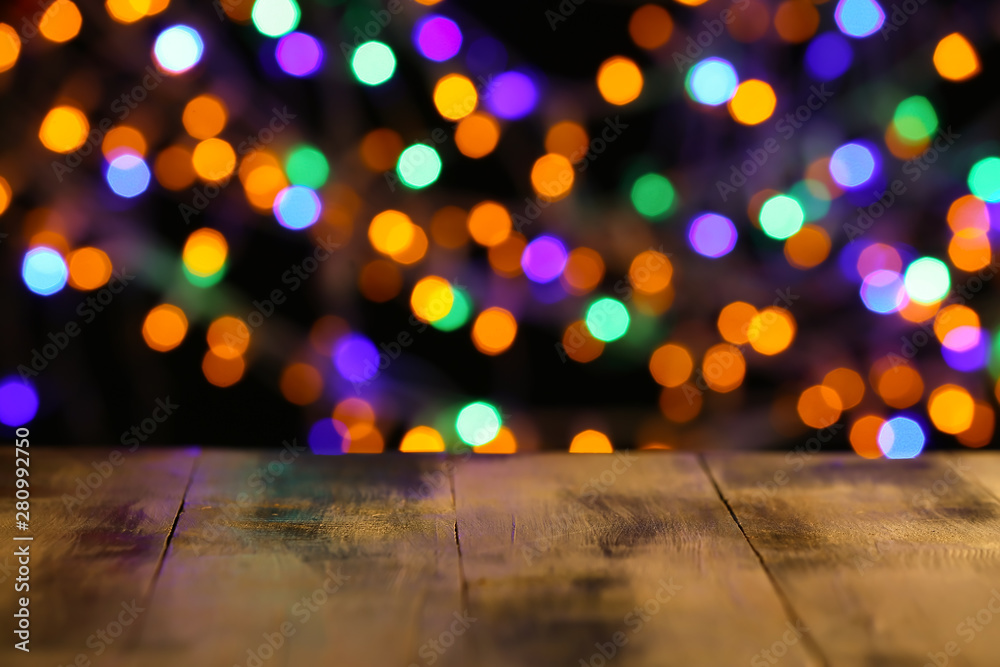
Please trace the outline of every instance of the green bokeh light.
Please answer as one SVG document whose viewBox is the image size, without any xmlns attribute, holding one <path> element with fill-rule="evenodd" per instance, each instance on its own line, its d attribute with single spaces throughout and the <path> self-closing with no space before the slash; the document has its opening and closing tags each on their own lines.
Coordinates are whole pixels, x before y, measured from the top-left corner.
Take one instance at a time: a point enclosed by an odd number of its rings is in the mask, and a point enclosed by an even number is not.
<svg viewBox="0 0 1000 667">
<path fill-rule="evenodd" d="M 594 302 L 586 311 L 585 321 L 587 328 L 592 335 L 599 340 L 609 342 L 619 339 L 628 331 L 630 319 L 627 309 L 623 303 L 613 298 L 605 297 Z"/>
<path fill-rule="evenodd" d="M 301 145 L 294 148 L 286 157 L 285 168 L 288 179 L 292 184 L 305 186 L 315 189 L 319 189 L 327 182 L 329 175 L 329 165 L 324 155 L 317 149 L 308 145 Z"/>
<path fill-rule="evenodd" d="M 906 270 L 904 278 L 904 285 L 908 296 L 913 300 L 922 304 L 927 304 L 939 301 L 947 295 L 951 285 L 950 276 L 947 266 L 939 260 L 931 257 L 923 257 L 912 262 Z"/>
<path fill-rule="evenodd" d="M 806 179 L 795 184 L 790 190 L 789 195 L 801 202 L 804 212 L 806 222 L 813 222 L 821 219 L 827 214 L 831 206 L 828 189 L 821 181 Z"/>
<path fill-rule="evenodd" d="M 358 46 L 351 58 L 351 67 L 355 76 L 361 83 L 372 86 L 379 85 L 390 79 L 396 67 L 396 59 L 392 50 L 388 45 L 377 41 L 369 41 Z"/>
<path fill-rule="evenodd" d="M 760 223 L 762 229 L 769 237 L 780 240 L 786 239 L 797 233 L 801 228 L 805 219 L 805 213 L 799 201 L 793 197 L 786 195 L 776 195 L 765 202 L 760 213 Z"/>
<path fill-rule="evenodd" d="M 251 14 L 251 18 L 254 25 L 259 32 L 270 37 L 279 37 L 292 31 L 298 26 L 301 16 L 301 12 L 296 0 L 255 0 Z"/>
<path fill-rule="evenodd" d="M 442 164 L 439 154 L 432 148 L 424 144 L 414 144 L 403 151 L 398 158 L 397 167 L 397 174 L 404 184 L 415 189 L 427 187 L 436 181 L 441 174 Z"/>
<path fill-rule="evenodd" d="M 672 208 L 675 201 L 675 192 L 673 186 L 667 178 L 659 174 L 653 173 L 648 173 L 637 179 L 632 187 L 630 195 L 633 205 L 640 214 L 650 219 L 659 220 L 666 216 Z"/>
<path fill-rule="evenodd" d="M 976 163 L 970 171 L 968 182 L 971 193 L 985 201 L 993 203 L 1000 202 L 1000 157 L 988 157 Z"/>
<path fill-rule="evenodd" d="M 938 129 L 938 120 L 935 110 L 929 101 L 924 96 L 913 96 L 904 100 L 898 105 L 894 115 L 893 122 L 899 135 L 908 141 L 917 142 L 926 139 Z"/>
<path fill-rule="evenodd" d="M 222 266 L 219 270 L 212 274 L 207 276 L 200 276 L 190 272 L 186 265 L 182 261 L 181 265 L 184 275 L 191 284 L 200 288 L 206 288 L 211 287 L 220 282 L 226 273 L 227 263 Z"/>
<path fill-rule="evenodd" d="M 442 331 L 452 331 L 461 327 L 466 324 L 469 319 L 471 312 L 471 301 L 468 294 L 464 289 L 452 286 L 452 291 L 454 298 L 451 309 L 446 316 L 435 321 L 431 322 L 432 326 Z"/>
<path fill-rule="evenodd" d="M 495 407 L 485 402 L 474 402 L 464 407 L 459 413 L 455 423 L 457 434 L 462 441 L 472 446 L 480 446 L 486 444 L 495 439 L 501 427 L 502 421 L 499 413 Z"/>
</svg>

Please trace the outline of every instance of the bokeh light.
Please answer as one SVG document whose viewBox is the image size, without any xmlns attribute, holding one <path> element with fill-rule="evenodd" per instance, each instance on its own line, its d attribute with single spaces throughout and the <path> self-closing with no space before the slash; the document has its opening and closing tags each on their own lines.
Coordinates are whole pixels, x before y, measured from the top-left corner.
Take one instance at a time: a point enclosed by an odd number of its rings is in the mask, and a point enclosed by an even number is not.
<svg viewBox="0 0 1000 667">
<path fill-rule="evenodd" d="M 656 382 L 665 387 L 678 387 L 689 379 L 694 368 L 694 361 L 689 351 L 680 344 L 668 343 L 657 348 L 653 353 L 650 359 L 649 366 L 650 372 Z"/>
<path fill-rule="evenodd" d="M 162 304 L 155 307 L 147 314 L 142 327 L 142 334 L 145 341 L 150 348 L 157 351 L 164 352 L 174 349 L 182 342 L 186 335 L 188 328 L 188 320 L 184 312 L 177 306 L 170 304 Z"/>
<path fill-rule="evenodd" d="M 400 451 L 412 453 L 427 452 L 445 452 L 445 443 L 440 433 L 436 430 L 428 426 L 416 426 L 405 433 L 400 443 Z"/>
<path fill-rule="evenodd" d="M 885 14 L 879 3 L 874 0 L 839 0 L 834 13 L 835 20 L 839 28 L 844 34 L 854 38 L 862 38 L 873 34 L 881 28 L 885 21 Z"/>
<path fill-rule="evenodd" d="M 607 102 L 617 105 L 624 105 L 637 99 L 643 88 L 643 76 L 635 62 L 622 56 L 615 56 L 602 63 L 597 74 L 597 85 L 602 96 Z"/>
<path fill-rule="evenodd" d="M 487 355 L 494 356 L 507 350 L 513 344 L 517 331 L 517 322 L 510 312 L 502 308 L 494 307 L 483 311 L 476 319 L 472 328 L 472 339 L 477 350 Z"/>
<path fill-rule="evenodd" d="M 391 48 L 382 42 L 370 41 L 357 46 L 351 58 L 351 68 L 358 81 L 368 86 L 376 86 L 386 82 L 392 77 L 396 67 L 396 58 Z"/>
<path fill-rule="evenodd" d="M 739 84 L 735 93 L 728 103 L 728 108 L 733 118 L 744 125 L 757 125 L 767 120 L 773 113 L 777 104 L 777 99 L 773 89 L 768 83 L 755 79 L 750 79 Z"/>
<path fill-rule="evenodd" d="M 135 197 L 147 190 L 151 177 L 151 173 L 145 161 L 136 154 L 126 153 L 114 158 L 107 167 L 106 174 L 106 179 L 110 187 L 117 195 L 127 198 Z"/>
<path fill-rule="evenodd" d="M 565 247 L 561 241 L 553 236 L 543 235 L 528 243 L 521 258 L 521 267 L 528 278 L 537 283 L 547 283 L 553 281 L 561 275 L 566 264 L 568 256 Z"/>
<path fill-rule="evenodd" d="M 582 453 L 613 453 L 613 448 L 612 443 L 606 435 L 596 430 L 586 430 L 575 435 L 571 441 L 569 448 L 569 453 L 581 454 Z"/>
<path fill-rule="evenodd" d="M 923 257 L 911 263 L 906 270 L 904 280 L 907 295 L 911 299 L 921 304 L 927 304 L 939 301 L 948 294 L 951 284 L 950 276 L 947 266 L 939 260 L 929 257 Z"/>
<path fill-rule="evenodd" d="M 44 296 L 48 296 L 56 293 L 63 289 L 69 277 L 68 267 L 60 253 L 50 247 L 34 247 L 25 254 L 21 272 L 25 285 L 34 293 Z"/>
<path fill-rule="evenodd" d="M 447 316 L 451 310 L 455 300 L 454 291 L 448 281 L 438 276 L 428 276 L 417 282 L 412 291 L 410 301 L 413 312 L 417 318 L 426 322 L 434 322 Z"/>
<path fill-rule="evenodd" d="M 278 222 L 284 227 L 295 230 L 303 229 L 311 226 L 318 220 L 322 211 L 322 206 L 318 194 L 310 188 L 298 185 L 292 185 L 280 191 L 274 201 L 273 210 Z"/>
<path fill-rule="evenodd" d="M 987 157 L 974 164 L 970 171 L 968 179 L 968 186 L 973 195 L 987 202 L 993 203 L 1000 202 L 1000 157 Z"/>
<path fill-rule="evenodd" d="M 926 439 L 924 432 L 919 423 L 908 417 L 899 416 L 887 420 L 880 428 L 878 434 L 878 443 L 879 447 L 886 457 L 892 459 L 905 459 L 914 458 L 922 452 Z"/>
<path fill-rule="evenodd" d="M 454 121 L 462 119 L 474 111 L 478 102 L 478 94 L 472 81 L 463 75 L 455 74 L 449 74 L 440 79 L 435 86 L 433 93 L 433 99 L 436 109 L 445 119 Z"/>
<path fill-rule="evenodd" d="M 39 137 L 43 145 L 50 150 L 59 153 L 70 153 L 80 148 L 86 141 L 90 128 L 86 117 L 81 110 L 72 106 L 65 105 L 55 107 L 47 113 L 42 122 L 39 132 Z"/>
<path fill-rule="evenodd" d="M 637 179 L 631 188 L 630 197 L 633 205 L 640 214 L 652 220 L 660 220 L 667 216 L 672 209 L 675 201 L 675 192 L 672 184 L 666 177 L 655 173 L 648 173 Z"/>
<path fill-rule="evenodd" d="M 725 103 L 731 99 L 735 93 L 739 82 L 737 74 L 732 64 L 722 58 L 710 57 L 697 63 L 689 70 L 685 82 L 685 88 L 692 99 L 701 104 L 712 106 L 717 106 Z"/>
<path fill-rule="evenodd" d="M 859 143 L 848 143 L 836 149 L 831 157 L 829 168 L 831 175 L 838 185 L 845 188 L 854 188 L 859 187 L 871 180 L 875 173 L 876 167 L 876 161 L 873 152 L 865 146 Z"/>
<path fill-rule="evenodd" d="M 442 166 L 441 158 L 435 149 L 425 144 L 415 144 L 402 151 L 398 159 L 396 170 L 401 181 L 409 187 L 416 189 L 422 189 L 434 183 L 440 175 Z"/>
<path fill-rule="evenodd" d="M 39 404 L 37 393 L 31 385 L 17 377 L 7 377 L 0 381 L 0 423 L 12 427 L 19 427 L 31 421 L 36 415 Z"/>
<path fill-rule="evenodd" d="M 324 56 L 323 48 L 317 39 L 304 33 L 298 32 L 292 32 L 285 35 L 279 40 L 275 50 L 275 57 L 282 70 L 291 76 L 302 77 L 309 76 L 317 72 L 321 67 Z"/>
<path fill-rule="evenodd" d="M 208 278 L 222 270 L 225 265 L 228 255 L 228 244 L 224 236 L 216 230 L 208 228 L 204 228 L 195 231 L 189 236 L 183 248 L 182 257 L 185 268 L 196 277 Z"/>
<path fill-rule="evenodd" d="M 853 59 L 853 51 L 849 42 L 836 32 L 829 32 L 817 36 L 810 43 L 806 51 L 805 60 L 807 68 L 813 76 L 821 81 L 830 81 L 843 75 L 851 66 Z"/>
<path fill-rule="evenodd" d="M 766 201 L 760 211 L 759 217 L 762 230 L 772 238 L 780 240 L 786 239 L 794 235 L 801 229 L 805 219 L 805 214 L 799 201 L 787 195 L 776 195 Z"/>
<path fill-rule="evenodd" d="M 978 74 L 980 70 L 979 58 L 974 48 L 964 35 L 956 32 L 941 39 L 937 45 L 933 54 L 933 63 L 940 76 L 951 81 L 964 81 Z"/>
<path fill-rule="evenodd" d="M 458 54 L 462 45 L 463 37 L 460 29 L 456 23 L 450 19 L 437 15 L 430 15 L 421 19 L 414 28 L 413 41 L 422 55 L 432 61 L 441 62 L 448 60 Z"/>
<path fill-rule="evenodd" d="M 74 288 L 80 290 L 89 290 L 98 289 L 108 282 L 112 273 L 112 264 L 110 258 L 103 250 L 93 247 L 82 247 L 70 253 L 66 259 L 69 274 L 68 279 L 70 285 Z"/>
<path fill-rule="evenodd" d="M 630 323 L 630 317 L 627 309 L 622 302 L 610 297 L 604 297 L 591 304 L 586 312 L 585 320 L 587 329 L 594 338 L 604 342 L 612 342 L 624 336 L 628 330 Z"/>
<path fill-rule="evenodd" d="M 516 71 L 508 71 L 494 77 L 486 105 L 495 116 L 510 120 L 514 120 L 524 117 L 533 110 L 538 100 L 538 93 L 535 85 L 526 74 Z"/>
<path fill-rule="evenodd" d="M 737 238 L 737 231 L 732 221 L 724 216 L 713 213 L 704 213 L 691 221 L 688 231 L 688 240 L 694 250 L 705 257 L 716 258 L 721 257 L 732 251 L 735 246 Z"/>
<path fill-rule="evenodd" d="M 475 402 L 464 406 L 457 416 L 455 425 L 457 434 L 462 441 L 471 446 L 481 446 L 493 440 L 499 432 L 502 422 L 500 414 L 494 406 L 484 402 Z"/>
<path fill-rule="evenodd" d="M 160 68 L 170 74 L 181 74 L 196 66 L 201 61 L 204 51 L 204 43 L 200 35 L 194 28 L 184 25 L 176 25 L 166 29 L 160 33 L 155 42 L 153 50 L 155 59 Z"/>
<path fill-rule="evenodd" d="M 344 379 L 354 383 L 366 382 L 374 378 L 380 371 L 379 351 L 373 342 L 363 335 L 353 333 L 344 336 L 338 340 L 333 349 L 332 357 L 337 371 Z"/>
<path fill-rule="evenodd" d="M 269 37 L 279 37 L 292 31 L 298 26 L 301 15 L 301 11 L 296 0 L 254 0 L 251 19 L 256 29 L 262 34 Z"/>
</svg>

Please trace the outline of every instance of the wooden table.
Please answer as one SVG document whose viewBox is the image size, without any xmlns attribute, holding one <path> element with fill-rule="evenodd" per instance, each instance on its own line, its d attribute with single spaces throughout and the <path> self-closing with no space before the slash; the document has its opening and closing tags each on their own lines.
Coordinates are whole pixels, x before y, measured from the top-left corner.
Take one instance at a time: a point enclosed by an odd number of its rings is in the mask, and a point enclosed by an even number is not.
<svg viewBox="0 0 1000 667">
<path fill-rule="evenodd" d="M 610 455 L 401 455 L 316 457 L 295 448 L 275 451 L 57 449 L 31 448 L 30 655 L 12 649 L 15 563 L 13 501 L 1 505 L 6 544 L 0 552 L 0 610 L 6 627 L 0 665 L 270 666 L 537 666 L 541 667 L 801 665 L 861 666 L 1000 665 L 1000 455 L 980 452 L 929 455 L 908 461 L 867 461 L 848 455 L 621 453 Z M 3 497 L 13 498 L 13 449 L 4 451 Z"/>
</svg>

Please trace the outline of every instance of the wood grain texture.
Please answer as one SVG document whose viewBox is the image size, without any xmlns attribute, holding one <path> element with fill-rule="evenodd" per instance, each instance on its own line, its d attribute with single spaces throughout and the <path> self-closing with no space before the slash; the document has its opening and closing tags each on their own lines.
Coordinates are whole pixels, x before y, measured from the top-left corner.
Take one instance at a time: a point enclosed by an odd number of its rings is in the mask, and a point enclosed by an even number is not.
<svg viewBox="0 0 1000 667">
<path fill-rule="evenodd" d="M 0 598 L 0 613 L 9 629 L 16 599 L 13 582 L 18 566 L 13 549 L 24 544 L 30 544 L 30 573 L 31 655 L 13 649 L 8 638 L 0 649 L 0 665 L 66 665 L 82 656 L 90 662 L 124 650 L 134 641 L 163 553 L 192 470 L 197 450 L 113 450 L 106 448 L 46 448 L 34 446 L 30 450 L 31 515 L 30 528 L 31 542 L 13 542 L 14 510 L 14 447 L 5 447 L 0 454 L 2 461 L 0 518 L 6 537 L 0 562 L 4 594 Z"/>
<path fill-rule="evenodd" d="M 966 456 L 929 455 L 905 461 L 866 461 L 851 455 L 709 455 L 708 466 L 741 525 L 791 605 L 802 618 L 832 667 L 893 667 L 931 665 L 984 666 L 1000 664 L 1000 614 L 988 610 L 988 604 L 1000 613 L 1000 500 L 972 477 L 971 470 L 994 471 L 984 475 L 996 483 L 997 460 L 972 453 Z"/>
<path fill-rule="evenodd" d="M 143 629 L 142 650 L 158 664 L 170 664 L 173 656 L 193 665 L 401 665 L 419 663 L 419 645 L 452 621 L 452 612 L 461 609 L 460 581 L 448 460 L 437 456 L 359 456 L 317 457 L 299 452 L 281 459 L 274 453 L 211 452 L 204 455 L 196 471 Z M 449 654 L 454 664 L 464 664 L 461 649 Z"/>
<path fill-rule="evenodd" d="M 762 567 L 694 456 L 653 453 L 633 455 L 544 455 L 479 459 L 464 462 L 456 469 L 455 482 L 459 538 L 470 613 L 479 620 L 470 628 L 480 665 L 602 665 L 606 654 L 614 652 L 617 665 L 748 665 L 756 654 L 789 631 L 786 613 Z M 798 639 L 783 658 L 785 665 L 816 664 Z"/>
</svg>

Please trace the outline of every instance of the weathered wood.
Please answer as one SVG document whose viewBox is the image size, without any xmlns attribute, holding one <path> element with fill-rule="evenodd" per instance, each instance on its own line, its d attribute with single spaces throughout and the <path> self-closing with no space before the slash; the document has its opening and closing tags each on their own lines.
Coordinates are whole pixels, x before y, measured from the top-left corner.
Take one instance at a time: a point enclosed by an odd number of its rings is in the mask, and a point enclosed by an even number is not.
<svg viewBox="0 0 1000 667">
<path fill-rule="evenodd" d="M 904 461 L 866 461 L 850 455 L 799 456 L 769 455 L 709 455 L 707 464 L 741 525 L 790 604 L 802 618 L 832 667 L 927 665 L 996 665 L 1000 659 L 1000 548 L 1000 500 L 962 468 L 970 466 L 996 487 L 997 460 L 972 453 L 963 457 L 931 455 Z"/>
<path fill-rule="evenodd" d="M 106 448 L 51 448 L 32 446 L 30 450 L 30 531 L 14 531 L 14 447 L 3 447 L 0 480 L 0 521 L 6 535 L 1 562 L 4 595 L 0 596 L 0 612 L 7 630 L 0 652 L 0 665 L 67 665 L 81 656 L 92 661 L 122 651 L 135 639 L 161 559 L 196 458 L 196 450 L 113 450 Z M 18 566 L 13 549 L 25 544 L 30 545 L 30 611 L 31 629 L 30 656 L 12 648 L 12 616 L 16 602 L 14 583 Z M 34 536 L 31 542 L 13 542 L 12 534 Z"/>
<path fill-rule="evenodd" d="M 455 521 L 447 459 L 438 456 L 318 457 L 307 454 L 212 452 L 204 455 L 196 471 L 153 600 L 141 642 L 144 653 L 177 655 L 191 665 L 402 665 L 419 664 L 418 646 L 450 622 L 452 612 L 461 608 Z M 462 652 L 450 654 L 456 664 L 463 664 Z"/>
<path fill-rule="evenodd" d="M 817 664 L 789 627 L 790 620 L 763 569 L 694 455 L 648 454 L 630 455 L 542 455 L 465 461 L 457 468 L 455 485 L 461 557 L 471 615 L 478 619 L 470 631 L 482 665 L 601 665 L 613 651 L 618 665 L 746 665 L 786 632 L 795 639 L 782 663 L 786 665 Z"/>
</svg>

